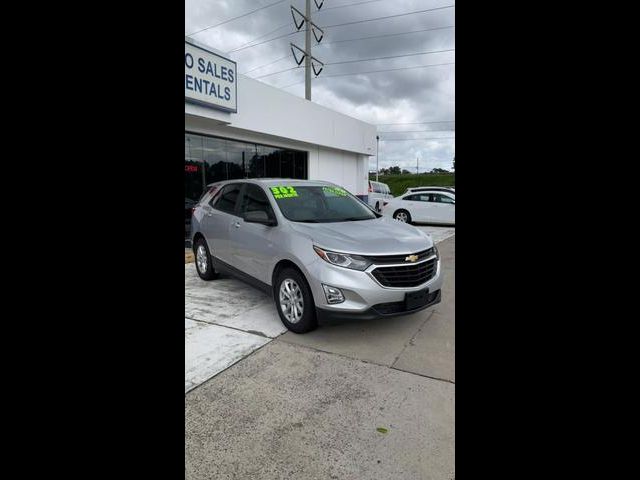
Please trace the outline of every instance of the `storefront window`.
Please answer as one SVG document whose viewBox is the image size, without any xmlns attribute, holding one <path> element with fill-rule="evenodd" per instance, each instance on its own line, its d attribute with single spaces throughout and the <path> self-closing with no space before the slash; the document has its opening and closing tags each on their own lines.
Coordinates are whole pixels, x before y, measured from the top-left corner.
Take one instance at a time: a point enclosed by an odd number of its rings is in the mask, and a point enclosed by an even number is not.
<svg viewBox="0 0 640 480">
<path fill-rule="evenodd" d="M 189 133 L 185 133 L 185 238 L 189 236 L 191 209 L 206 190 L 207 185 L 223 180 L 249 178 L 288 178 L 307 179 L 307 152 L 267 146 L 254 143 L 232 140 Z"/>
</svg>

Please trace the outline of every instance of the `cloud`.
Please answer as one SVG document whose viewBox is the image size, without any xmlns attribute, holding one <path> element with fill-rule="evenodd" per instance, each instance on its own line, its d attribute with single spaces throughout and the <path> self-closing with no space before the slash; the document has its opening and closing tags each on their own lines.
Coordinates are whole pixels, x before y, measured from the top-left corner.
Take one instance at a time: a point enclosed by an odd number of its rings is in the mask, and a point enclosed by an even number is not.
<svg viewBox="0 0 640 480">
<path fill-rule="evenodd" d="M 329 75 L 455 62 L 455 51 L 334 65 L 330 63 L 455 48 L 455 28 L 450 28 L 407 34 L 403 33 L 455 25 L 455 8 L 449 8 L 436 11 L 325 29 L 325 36 L 321 44 L 313 47 L 313 55 L 327 64 L 318 78 L 312 81 L 312 100 L 316 103 L 373 124 L 430 122 L 455 119 L 455 65 L 448 65 L 388 72 L 333 77 Z M 436 168 L 451 168 L 455 150 L 455 139 L 423 140 L 424 137 L 454 137 L 455 123 L 414 125 L 380 125 L 378 131 L 450 130 L 409 133 L 380 133 L 380 168 L 397 165 L 415 172 L 416 157 L 420 158 L 420 171 Z M 253 14 L 194 35 L 195 39 L 224 52 L 238 48 L 258 37 L 256 43 L 295 31 L 289 5 L 304 11 L 304 0 L 292 0 L 259 11 Z M 450 0 L 409 0 L 379 1 L 343 8 L 334 8 L 363 0 L 326 0 L 322 10 L 318 13 L 312 1 L 312 18 L 320 27 L 452 5 Z M 275 2 L 275 0 L 217 0 L 185 0 L 185 35 Z M 229 54 L 237 62 L 241 73 L 272 62 L 290 53 L 289 41 L 304 48 L 304 34 L 300 32 Z M 279 87 L 284 87 L 304 80 L 303 68 L 267 76 L 258 80 Z M 294 59 L 287 58 L 250 72 L 247 76 L 254 77 L 295 67 Z M 304 83 L 285 88 L 290 93 L 304 98 Z M 341 40 L 392 34 L 404 34 L 349 42 L 331 43 Z M 382 141 L 386 139 L 417 139 L 412 141 Z M 375 156 L 370 158 L 370 168 L 375 169 Z"/>
</svg>

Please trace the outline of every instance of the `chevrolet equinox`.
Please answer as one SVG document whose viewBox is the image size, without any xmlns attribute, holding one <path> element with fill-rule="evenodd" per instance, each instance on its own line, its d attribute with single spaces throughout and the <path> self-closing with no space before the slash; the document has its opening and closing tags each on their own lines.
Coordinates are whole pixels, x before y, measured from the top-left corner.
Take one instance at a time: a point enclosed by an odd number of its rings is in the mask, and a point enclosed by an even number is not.
<svg viewBox="0 0 640 480">
<path fill-rule="evenodd" d="M 212 184 L 193 210 L 191 236 L 197 273 L 204 280 L 213 280 L 222 272 L 233 275 L 263 290 L 273 297 L 279 315 L 286 328 L 298 334 L 315 329 L 320 318 L 354 318 L 373 319 L 417 312 L 439 302 L 443 280 L 438 251 L 429 235 L 414 227 L 380 215 L 344 189 L 332 183 L 320 181 L 277 179 L 243 179 Z"/>
</svg>

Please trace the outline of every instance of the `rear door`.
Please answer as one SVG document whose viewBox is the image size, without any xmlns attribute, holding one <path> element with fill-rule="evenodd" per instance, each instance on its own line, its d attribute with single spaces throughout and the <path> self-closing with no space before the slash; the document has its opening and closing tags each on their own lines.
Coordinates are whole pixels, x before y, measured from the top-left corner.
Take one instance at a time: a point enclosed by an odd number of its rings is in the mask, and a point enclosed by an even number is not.
<svg viewBox="0 0 640 480">
<path fill-rule="evenodd" d="M 416 197 L 415 207 L 414 207 L 417 213 L 416 221 L 428 223 L 434 221 L 433 203 L 433 194 L 427 193 L 420 193 L 413 196 Z"/>
<path fill-rule="evenodd" d="M 271 284 L 270 273 L 270 268 L 276 249 L 273 242 L 277 226 L 268 226 L 256 223 L 248 223 L 244 221 L 244 215 L 250 211 L 264 211 L 271 220 L 276 218 L 266 193 L 261 187 L 255 184 L 248 183 L 244 186 L 240 199 L 238 213 L 239 217 L 232 220 L 229 232 L 229 242 L 232 260 L 232 265 L 247 274 L 267 284 Z"/>
<path fill-rule="evenodd" d="M 239 218 L 236 214 L 242 183 L 231 183 L 223 187 L 213 198 L 207 205 L 203 205 L 204 215 L 202 223 L 202 231 L 206 238 L 211 255 L 227 263 L 231 263 L 231 255 L 229 241 L 229 231 L 234 220 Z"/>
<path fill-rule="evenodd" d="M 435 193 L 431 195 L 434 197 L 433 210 L 433 221 L 440 223 L 444 223 L 451 224 L 455 223 L 455 200 L 454 196 L 446 193 Z"/>
</svg>

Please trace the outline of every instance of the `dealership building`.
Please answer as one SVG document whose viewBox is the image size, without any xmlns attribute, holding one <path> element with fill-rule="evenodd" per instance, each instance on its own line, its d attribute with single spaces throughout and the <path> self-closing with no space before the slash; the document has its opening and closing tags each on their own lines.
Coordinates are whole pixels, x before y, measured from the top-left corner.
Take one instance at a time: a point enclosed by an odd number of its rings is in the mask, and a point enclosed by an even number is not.
<svg viewBox="0 0 640 480">
<path fill-rule="evenodd" d="M 237 64 L 212 48 L 186 38 L 185 45 L 185 212 L 190 212 L 190 206 L 199 199 L 207 185 L 221 180 L 247 178 L 284 178 L 326 180 L 342 186 L 355 195 L 366 200 L 368 189 L 368 173 L 369 157 L 376 154 L 376 127 L 311 102 L 237 73 Z"/>
</svg>

